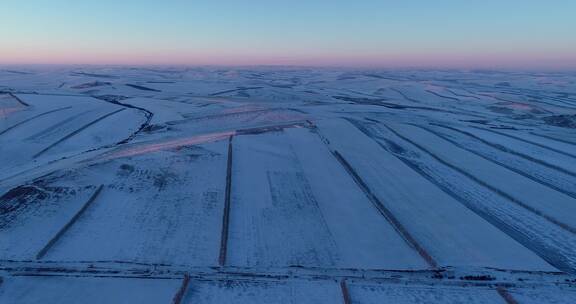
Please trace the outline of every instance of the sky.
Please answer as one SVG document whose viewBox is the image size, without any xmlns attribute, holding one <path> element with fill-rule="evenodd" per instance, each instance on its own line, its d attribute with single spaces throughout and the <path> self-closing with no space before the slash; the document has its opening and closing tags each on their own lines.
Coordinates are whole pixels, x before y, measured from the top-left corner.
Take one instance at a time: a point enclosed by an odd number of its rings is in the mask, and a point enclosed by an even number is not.
<svg viewBox="0 0 576 304">
<path fill-rule="evenodd" d="M 572 0 L 331 0 L 102 0 L 95 1 L 64 0 L 0 0 L 0 64 L 67 64 L 272 65 L 371 67 L 496 68 L 576 69 L 576 1 Z"/>
</svg>

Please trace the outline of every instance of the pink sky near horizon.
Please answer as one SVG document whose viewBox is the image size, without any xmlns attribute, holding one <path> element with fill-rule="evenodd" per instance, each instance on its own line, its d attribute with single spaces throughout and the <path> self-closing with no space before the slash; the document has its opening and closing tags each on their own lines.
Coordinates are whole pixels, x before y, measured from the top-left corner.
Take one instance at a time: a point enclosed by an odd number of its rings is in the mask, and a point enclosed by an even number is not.
<svg viewBox="0 0 576 304">
<path fill-rule="evenodd" d="M 298 53 L 294 54 L 250 53 L 239 51 L 239 53 L 218 51 L 191 51 L 187 52 L 179 51 L 101 51 L 96 50 L 68 51 L 31 49 L 27 50 L 12 50 L 0 49 L 0 58 L 11 58 L 7 61 L 0 60 L 0 64 L 91 64 L 98 65 L 115 64 L 138 65 L 286 65 L 319 66 L 364 67 L 436 67 L 459 68 L 479 67 L 490 68 L 531 68 L 572 69 L 576 68 L 576 54 L 568 52 L 545 53 L 481 53 L 463 53 L 431 52 L 427 54 L 415 53 L 379 53 L 349 54 L 334 52 L 323 54 L 312 54 Z"/>
</svg>

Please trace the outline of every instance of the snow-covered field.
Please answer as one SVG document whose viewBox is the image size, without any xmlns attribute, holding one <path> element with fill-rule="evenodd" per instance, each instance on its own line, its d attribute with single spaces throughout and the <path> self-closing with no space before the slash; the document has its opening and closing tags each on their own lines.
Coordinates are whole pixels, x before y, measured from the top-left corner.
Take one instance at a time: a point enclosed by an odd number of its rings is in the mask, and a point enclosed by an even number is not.
<svg viewBox="0 0 576 304">
<path fill-rule="evenodd" d="M 301 68 L 13 67 L 0 69 L 0 303 L 482 303 L 576 303 L 576 74 L 546 73 L 472 71 L 381 71 Z"/>
</svg>

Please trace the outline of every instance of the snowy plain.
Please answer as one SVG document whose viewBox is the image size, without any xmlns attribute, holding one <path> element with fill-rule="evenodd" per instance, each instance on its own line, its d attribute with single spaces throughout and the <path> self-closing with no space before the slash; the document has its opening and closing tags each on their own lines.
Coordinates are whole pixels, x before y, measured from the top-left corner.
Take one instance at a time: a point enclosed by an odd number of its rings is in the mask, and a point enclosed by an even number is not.
<svg viewBox="0 0 576 304">
<path fill-rule="evenodd" d="M 320 69 L 287 67 L 221 68 L 211 67 L 11 67 L 0 67 L 0 303 L 511 303 L 576 303 L 576 75 L 568 73 L 469 71 Z"/>
</svg>

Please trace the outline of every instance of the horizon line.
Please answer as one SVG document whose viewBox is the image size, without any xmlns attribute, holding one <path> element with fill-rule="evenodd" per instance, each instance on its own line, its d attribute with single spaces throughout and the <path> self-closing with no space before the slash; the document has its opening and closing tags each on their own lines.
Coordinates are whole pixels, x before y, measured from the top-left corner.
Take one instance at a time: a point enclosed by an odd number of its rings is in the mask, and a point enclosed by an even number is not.
<svg viewBox="0 0 576 304">
<path fill-rule="evenodd" d="M 181 68 L 282 68 L 323 69 L 360 70 L 374 70 L 378 69 L 389 70 L 433 70 L 437 71 L 442 70 L 455 71 L 532 71 L 536 72 L 541 71 L 576 72 L 576 66 L 552 67 L 540 66 L 536 67 L 532 66 L 501 66 L 473 65 L 465 66 L 443 65 L 347 65 L 325 64 L 318 65 L 300 64 L 286 64 L 282 63 L 274 64 L 266 63 L 268 64 L 218 64 L 212 63 L 208 64 L 188 63 L 24 63 L 4 63 L 0 62 L 0 67 L 108 67 L 112 68 L 117 67 L 158 67 Z"/>
</svg>

